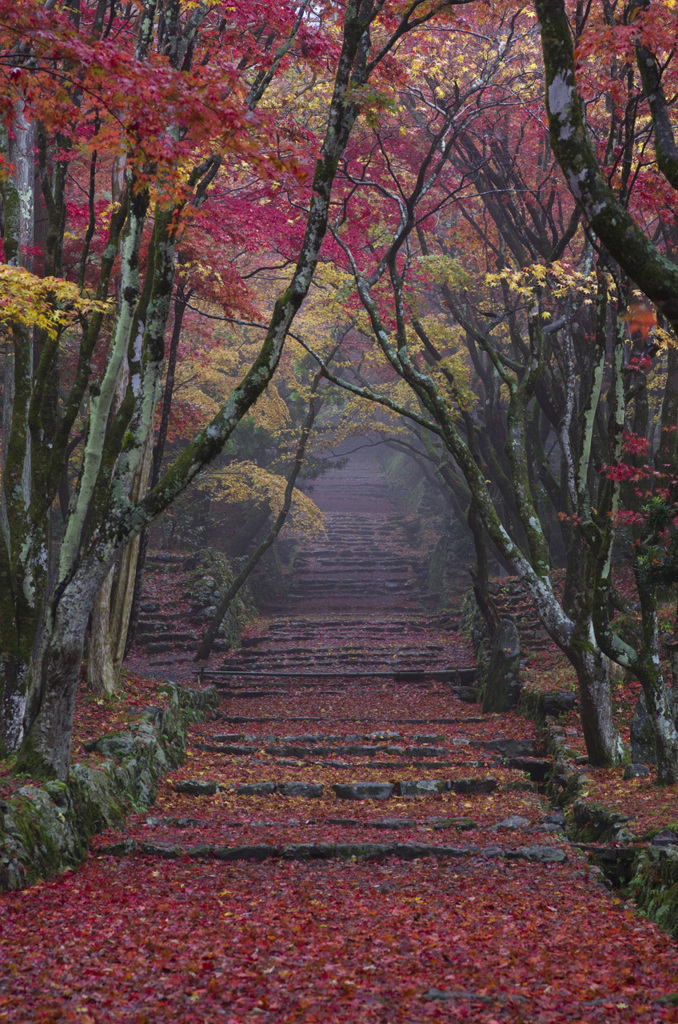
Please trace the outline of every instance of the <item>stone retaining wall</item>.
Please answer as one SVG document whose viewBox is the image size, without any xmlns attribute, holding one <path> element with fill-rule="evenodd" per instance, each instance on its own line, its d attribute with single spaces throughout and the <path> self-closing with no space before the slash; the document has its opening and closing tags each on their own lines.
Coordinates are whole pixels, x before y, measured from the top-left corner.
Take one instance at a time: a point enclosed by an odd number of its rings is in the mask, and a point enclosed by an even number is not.
<svg viewBox="0 0 678 1024">
<path fill-rule="evenodd" d="M 82 862 L 86 858 L 89 836 L 120 823 L 126 812 L 135 809 L 145 809 L 154 802 L 160 778 L 182 763 L 185 755 L 186 733 L 188 722 L 202 720 L 205 713 L 218 707 L 219 695 L 217 689 L 190 690 L 168 683 L 163 689 L 169 696 L 169 706 L 148 708 L 136 714 L 126 730 L 106 735 L 88 746 L 107 758 L 95 768 L 80 764 L 72 764 L 67 782 L 50 781 L 42 784 L 21 786 L 8 802 L 0 800 L 0 891 L 14 890 Z"/>
<path fill-rule="evenodd" d="M 545 789 L 551 801 L 565 810 L 566 830 L 569 839 L 587 853 L 594 869 L 602 871 L 609 884 L 627 889 L 641 913 L 678 940 L 678 849 L 673 838 L 665 845 L 661 833 L 649 842 L 638 840 L 627 832 L 628 816 L 595 803 L 585 797 L 583 774 L 578 770 L 556 716 L 559 711 L 565 712 L 569 709 L 559 693 L 544 693 L 521 702 L 521 710 L 540 725 L 548 753 L 554 759 L 554 767 Z"/>
</svg>

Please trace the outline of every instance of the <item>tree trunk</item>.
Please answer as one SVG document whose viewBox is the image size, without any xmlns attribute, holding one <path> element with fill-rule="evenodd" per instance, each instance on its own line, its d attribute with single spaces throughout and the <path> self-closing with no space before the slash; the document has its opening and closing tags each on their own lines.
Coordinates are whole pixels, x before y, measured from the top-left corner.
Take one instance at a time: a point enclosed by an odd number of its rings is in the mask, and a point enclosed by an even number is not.
<svg viewBox="0 0 678 1024">
<path fill-rule="evenodd" d="M 107 696 L 113 695 L 119 687 L 120 677 L 130 619 L 140 537 L 136 537 L 123 548 L 117 563 L 109 572 L 95 601 L 92 612 L 90 641 L 88 647 L 87 674 L 88 686 L 96 693 Z M 149 433 L 142 460 L 136 475 L 131 497 L 134 502 L 145 492 L 151 467 L 153 447 L 153 436 Z"/>
<path fill-rule="evenodd" d="M 574 46 L 564 0 L 535 0 L 535 9 L 539 23 L 544 60 L 547 110 L 552 148 L 576 202 L 593 233 L 634 282 L 662 312 L 674 329 L 678 331 L 678 267 L 663 255 L 644 233 L 629 211 L 619 201 L 599 168 L 591 135 L 586 122 L 584 106 L 578 94 L 576 83 Z"/>
<path fill-rule="evenodd" d="M 176 368 L 179 344 L 185 312 L 192 293 L 192 289 L 186 290 L 179 280 L 174 305 L 174 320 L 167 361 L 167 371 L 162 401 L 161 416 L 157 439 L 153 451 L 150 478 L 147 489 L 154 489 L 159 479 L 168 431 L 176 377 Z M 137 555 L 128 625 L 124 649 L 120 657 L 121 662 L 131 649 L 137 631 L 143 579 L 148 547 L 148 529 L 144 529 L 138 539 Z"/>
<path fill-rule="evenodd" d="M 115 598 L 111 616 L 111 631 L 112 653 L 118 677 L 121 669 L 127 645 L 127 638 L 132 610 L 137 567 L 141 538 L 137 536 L 122 549 L 116 580 Z M 153 459 L 153 433 L 149 431 L 143 453 L 141 462 L 137 471 L 130 499 L 136 502 L 146 493 Z"/>
<path fill-rule="evenodd" d="M 581 628 L 566 653 L 577 674 L 579 688 L 581 721 L 589 762 L 594 767 L 609 767 L 620 763 L 624 753 L 624 747 L 614 721 L 610 699 L 609 660 L 588 635 L 583 640 Z"/>
<path fill-rule="evenodd" d="M 635 667 L 643 689 L 648 723 L 651 732 L 657 763 L 657 785 L 670 785 L 678 782 L 678 733 L 676 726 L 673 693 L 666 688 L 659 655 L 659 638 L 657 584 L 645 581 L 640 570 L 636 568 L 636 582 L 641 608 L 641 627 L 643 635 L 642 651 Z"/>
<path fill-rule="evenodd" d="M 476 559 L 476 572 L 472 573 L 473 587 L 476 602 L 485 622 L 489 637 L 493 638 L 499 626 L 499 617 L 495 603 L 489 591 L 489 569 L 486 544 L 482 521 L 479 514 L 477 505 L 472 498 L 468 512 L 467 521 L 473 537 Z"/>
<path fill-rule="evenodd" d="M 94 693 L 109 698 L 117 691 L 118 677 L 113 658 L 110 625 L 110 614 L 111 596 L 115 571 L 115 567 L 110 570 L 95 599 L 91 617 L 91 628 L 88 646 L 87 663 L 87 685 Z"/>
<path fill-rule="evenodd" d="M 2 444 L 0 448 L 0 652 L 0 753 L 13 750 L 25 735 L 23 723 L 28 696 L 28 670 L 32 653 L 31 643 L 41 612 L 40 602 L 47 580 L 46 553 L 49 549 L 49 529 L 46 517 L 40 522 L 31 522 L 28 512 L 31 504 L 34 457 L 29 417 L 35 357 L 34 330 L 18 321 L 12 325 L 8 356 L 5 361 L 2 415 Z M 5 260 L 11 266 L 32 269 L 33 259 L 29 251 L 34 245 L 35 196 L 35 126 L 27 119 L 24 101 L 17 101 L 11 126 L 0 125 L 0 154 L 8 166 L 14 166 L 14 174 L 4 173 L 0 186 L 3 210 L 3 240 Z"/>
<path fill-rule="evenodd" d="M 657 763 L 657 785 L 672 785 L 678 783 L 678 733 L 675 720 L 675 709 L 671 693 L 664 684 L 662 672 L 651 671 L 642 674 L 641 681 L 643 685 L 648 724 L 651 730 Z"/>
<path fill-rule="evenodd" d="M 16 769 L 35 776 L 66 778 L 70 758 L 74 710 L 86 630 L 89 614 L 101 582 L 101 571 L 94 566 L 90 575 L 81 574 L 68 585 L 58 599 L 54 600 L 45 620 L 40 644 L 28 674 L 28 705 L 25 716 L 31 724 L 17 753 Z"/>
</svg>

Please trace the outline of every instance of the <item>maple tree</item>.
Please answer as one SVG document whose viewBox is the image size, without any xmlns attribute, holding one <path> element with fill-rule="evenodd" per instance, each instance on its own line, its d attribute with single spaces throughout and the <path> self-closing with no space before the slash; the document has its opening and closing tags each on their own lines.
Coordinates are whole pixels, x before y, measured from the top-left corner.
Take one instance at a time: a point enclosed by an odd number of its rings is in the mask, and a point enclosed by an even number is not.
<svg viewBox="0 0 678 1024">
<path fill-rule="evenodd" d="M 611 575 L 625 467 L 622 436 L 629 416 L 641 436 L 650 430 L 647 370 L 663 345 L 669 347 L 669 371 L 675 364 L 672 336 L 659 330 L 648 340 L 657 318 L 632 295 L 632 284 L 580 229 L 581 217 L 556 178 L 544 135 L 539 75 L 520 90 L 521 120 L 507 125 L 498 99 L 514 90 L 508 54 L 534 68 L 528 22 L 513 14 L 509 32 L 476 56 L 486 75 L 470 74 L 467 54 L 459 60 L 457 79 L 444 85 L 431 74 L 425 91 L 399 112 L 401 122 L 411 116 L 428 148 L 400 142 L 400 131 L 375 127 L 368 172 L 351 174 L 353 190 L 333 231 L 347 274 L 340 286 L 363 305 L 362 332 L 372 332 L 378 351 L 416 397 L 416 404 L 368 381 L 361 386 L 328 371 L 328 378 L 366 399 L 399 411 L 438 438 L 439 450 L 453 456 L 447 477 L 463 476 L 470 498 L 469 513 L 478 517 L 505 563 L 523 580 L 548 631 L 577 670 L 588 754 L 593 764 L 617 763 L 623 750 L 610 703 L 609 658 L 632 670 L 642 681 L 659 762 L 658 781 L 669 784 L 678 778 L 678 744 L 672 698 L 661 671 L 657 624 L 658 581 L 669 582 L 670 554 L 653 569 L 659 535 L 671 520 L 673 504 L 657 497 L 644 518 L 647 526 L 635 566 L 642 621 L 641 637 L 629 638 L 611 607 L 620 600 Z M 614 197 L 644 221 L 657 213 L 647 205 L 649 169 L 613 178 L 619 149 L 630 154 L 643 145 L 642 122 L 629 118 L 614 123 L 616 146 L 608 146 Z M 675 372 L 667 372 L 661 405 L 663 457 L 667 455 L 675 398 Z M 562 596 L 553 585 L 554 534 L 561 538 L 568 571 Z M 483 119 L 490 142 L 481 149 L 462 122 L 472 95 L 472 119 Z M 471 254 L 458 227 L 465 219 L 485 250 Z M 367 238 L 358 228 L 368 203 L 374 211 Z M 469 368 L 485 401 L 483 410 L 469 386 Z M 544 454 L 546 443 L 560 450 L 560 467 Z M 471 281 L 467 266 L 484 276 L 484 289 Z M 539 155 L 528 164 L 527 139 Z M 626 327 L 632 337 L 631 356 L 627 356 Z M 666 237 L 671 235 L 671 214 L 666 212 Z"/>
<path fill-rule="evenodd" d="M 546 96 L 552 146 L 567 179 L 571 192 L 589 225 L 614 258 L 674 327 L 678 326 L 678 276 L 675 264 L 664 255 L 644 230 L 644 225 L 611 188 L 600 169 L 591 137 L 584 120 L 582 101 L 578 91 L 573 36 L 563 0 L 545 3 L 536 0 L 535 9 L 539 20 L 544 57 Z M 643 0 L 630 5 L 621 16 L 598 11 L 599 24 L 594 26 L 588 46 L 582 47 L 582 56 L 597 46 L 611 44 L 621 60 L 627 62 L 630 50 L 635 53 L 640 79 L 652 122 L 657 168 L 672 189 L 678 187 L 676 149 L 666 96 L 675 76 L 674 62 L 665 42 L 675 36 L 675 12 L 667 5 Z M 584 31 L 585 19 L 574 18 L 576 37 Z"/>
<path fill-rule="evenodd" d="M 6 321 L 11 340 L 6 381 L 3 441 L 2 540 L 0 545 L 3 745 L 31 769 L 64 776 L 67 769 L 74 697 L 86 627 L 93 601 L 119 551 L 173 501 L 216 454 L 270 381 L 278 363 L 287 332 L 309 288 L 323 242 L 337 168 L 360 110 L 374 101 L 367 84 L 374 77 L 388 86 L 381 69 L 398 40 L 455 4 L 378 3 L 367 0 L 337 10 L 331 3 L 306 18 L 306 6 L 249 4 L 244 7 L 204 3 L 59 4 L 5 3 L 0 13 L 8 89 L 4 97 L 5 139 L 3 193 L 6 262 L 10 268 L 32 257 L 33 195 L 34 150 L 47 221 L 41 273 L 65 278 L 73 265 L 80 284 L 101 306 L 77 312 L 81 327 L 71 333 L 28 327 L 19 316 Z M 236 189 L 252 171 L 268 183 L 275 174 L 300 205 L 297 236 L 288 253 L 288 277 L 270 305 L 269 327 L 250 367 L 220 408 L 148 494 L 134 492 L 157 401 L 177 250 L 206 209 L 221 174 Z M 260 103 L 289 53 L 300 63 L 330 69 L 317 84 L 318 134 L 295 129 L 294 118 L 274 129 L 278 108 Z M 57 546 L 50 535 L 50 510 L 72 455 L 78 462 Z M 113 188 L 108 201 L 100 181 L 112 176 Z M 87 197 L 84 206 L 71 200 L 72 193 Z"/>
<path fill-rule="evenodd" d="M 678 186 L 675 139 L 666 96 L 676 77 L 672 51 L 666 47 L 668 18 L 675 34 L 675 14 L 667 5 L 645 2 L 630 5 L 621 16 L 612 11 L 590 9 L 586 17 L 576 16 L 570 26 L 562 0 L 547 4 L 536 1 L 544 57 L 546 97 L 551 143 L 572 194 L 590 228 L 630 279 L 637 284 L 675 330 L 678 323 L 678 279 L 674 261 L 655 242 L 675 236 L 675 215 L 662 209 L 664 194 Z M 596 630 L 607 654 L 639 675 L 653 728 L 663 782 L 678 779 L 678 751 L 672 695 L 665 688 L 657 641 L 657 582 L 674 582 L 670 567 L 671 556 L 662 559 L 657 556 L 658 537 L 671 520 L 671 503 L 664 494 L 644 508 L 644 548 L 635 559 L 636 584 L 640 602 L 643 633 L 640 652 L 636 652 L 611 629 L 602 602 L 596 608 Z M 642 193 L 634 209 L 630 178 L 633 156 L 631 138 L 623 155 L 621 176 L 606 179 L 597 160 L 591 134 L 585 122 L 575 66 L 575 42 L 582 60 L 605 47 L 612 48 L 612 78 L 619 79 L 628 68 L 626 110 L 634 118 L 639 96 L 633 94 L 633 67 L 635 63 L 651 123 L 656 165 L 652 192 Z M 653 311 L 641 306 L 632 311 L 631 322 L 643 340 L 656 320 Z M 664 403 L 664 428 L 674 429 L 675 396 Z M 665 223 L 660 239 L 650 237 L 651 217 Z M 614 105 L 621 107 L 624 97 L 617 79 Z M 664 460 L 673 452 L 664 435 L 661 447 Z M 608 138 L 612 142 L 617 129 L 615 112 Z M 642 202 L 648 193 L 654 201 L 654 207 Z M 623 428 L 623 416 L 618 412 L 618 434 Z M 676 386 L 670 372 L 666 389 Z M 609 568 L 603 575 L 609 590 Z"/>
</svg>

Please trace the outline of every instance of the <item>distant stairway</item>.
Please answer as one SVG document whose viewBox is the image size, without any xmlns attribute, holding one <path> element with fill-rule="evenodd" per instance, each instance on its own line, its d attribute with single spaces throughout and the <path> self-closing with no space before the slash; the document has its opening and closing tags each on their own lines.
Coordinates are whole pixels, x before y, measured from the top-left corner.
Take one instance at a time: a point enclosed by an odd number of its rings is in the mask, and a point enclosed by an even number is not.
<svg viewBox="0 0 678 1024">
<path fill-rule="evenodd" d="M 399 517 L 391 513 L 365 513 L 329 512 L 325 514 L 327 539 L 305 544 L 295 563 L 293 580 L 283 609 L 291 615 L 312 611 L 403 611 L 415 608 L 426 593 L 422 585 L 425 575 L 425 567 L 415 553 L 409 552 L 407 538 Z"/>
</svg>

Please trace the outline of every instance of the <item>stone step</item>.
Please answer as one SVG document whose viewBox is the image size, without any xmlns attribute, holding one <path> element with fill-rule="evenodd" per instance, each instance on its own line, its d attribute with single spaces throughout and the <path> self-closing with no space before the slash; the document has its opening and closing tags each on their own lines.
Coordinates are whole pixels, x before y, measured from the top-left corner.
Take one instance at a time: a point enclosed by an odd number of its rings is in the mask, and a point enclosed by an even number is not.
<svg viewBox="0 0 678 1024">
<path fill-rule="evenodd" d="M 138 621 L 138 629 L 139 633 L 148 632 L 166 632 L 176 628 L 177 616 L 173 612 L 168 612 L 163 615 L 156 615 L 152 618 L 141 616 Z"/>
<path fill-rule="evenodd" d="M 299 598 L 308 597 L 313 599 L 338 597 L 351 598 L 350 608 L 355 608 L 353 600 L 363 594 L 388 600 L 388 607 L 393 608 L 393 598 L 400 593 L 407 594 L 410 601 L 421 595 L 421 589 L 417 582 L 406 577 L 400 578 L 390 576 L 380 580 L 373 577 L 362 580 L 322 580 L 315 577 L 311 583 L 293 580 L 288 589 L 288 594 L 294 594 Z M 344 604 L 339 610 L 344 610 L 348 606 Z"/>
<path fill-rule="evenodd" d="M 364 578 L 330 577 L 315 576 L 309 579 L 295 578 L 288 590 L 303 594 L 310 594 L 330 592 L 340 593 L 368 591 L 376 594 L 384 590 L 395 590 L 399 588 L 411 589 L 417 585 L 408 575 L 399 576 L 396 572 L 380 579 L 372 575 Z"/>
<path fill-rule="evenodd" d="M 339 757 L 366 757 L 373 758 L 379 755 L 390 755 L 394 757 L 407 758 L 406 764 L 411 759 L 416 761 L 449 756 L 446 748 L 407 746 L 376 746 L 369 744 L 326 745 L 322 744 L 314 746 L 291 744 L 257 745 L 234 743 L 223 744 L 204 742 L 199 742 L 195 746 L 201 751 L 241 756 L 253 755 L 262 750 L 273 758 L 305 757 L 314 758 L 325 758 L 331 755 Z M 389 767 L 396 762 L 388 761 L 384 763 Z M 454 762 L 445 762 L 445 766 L 454 766 Z"/>
<path fill-rule="evenodd" d="M 290 669 L 294 667 L 303 668 L 324 668 L 336 665 L 340 669 L 346 666 L 355 667 L 378 668 L 374 661 L 380 652 L 373 652 L 356 654 L 336 652 L 312 656 L 294 655 L 276 657 L 273 653 L 250 657 L 235 655 L 224 666 L 235 670 L 239 668 L 250 671 L 258 669 L 268 671 L 275 670 L 278 666 Z M 428 668 L 437 668 L 441 658 L 434 652 L 425 652 L 420 655 L 399 651 L 397 659 L 392 661 L 400 668 L 417 669 L 424 671 Z M 182 634 L 181 639 L 195 638 L 195 634 Z M 160 635 L 152 639 L 164 639 Z M 388 658 L 388 651 L 384 651 L 386 658 Z"/>
<path fill-rule="evenodd" d="M 327 861 L 334 860 L 363 861 L 380 861 L 392 858 L 409 861 L 425 857 L 434 857 L 442 860 L 456 858 L 480 858 L 484 860 L 512 860 L 538 864 L 564 864 L 568 859 L 566 851 L 560 847 L 537 844 L 514 848 L 497 844 L 486 845 L 466 844 L 455 846 L 426 843 L 290 843 L 279 847 L 267 844 L 232 846 L 201 843 L 185 846 L 171 843 L 138 841 L 133 839 L 127 839 L 120 842 L 96 847 L 98 855 L 121 856 L 155 856 L 162 859 L 176 859 L 186 857 L 197 859 L 216 859 L 224 861 L 249 861 L 260 862 L 271 859 L 291 861 Z"/>
<path fill-rule="evenodd" d="M 320 629 L 337 630 L 347 627 L 371 632 L 376 631 L 397 631 L 412 621 L 416 621 L 427 626 L 431 624 L 430 618 L 422 616 L 417 619 L 407 617 L 384 619 L 371 619 L 367 621 L 361 618 L 338 618 L 310 617 L 302 619 L 274 618 L 269 621 L 268 631 L 278 631 L 284 635 L 299 635 L 297 631 L 301 630 L 302 634 Z"/>
<path fill-rule="evenodd" d="M 491 776 L 482 776 L 454 779 L 426 780 L 407 780 L 388 783 L 373 781 L 366 781 L 347 783 L 334 783 L 329 788 L 337 798 L 355 801 L 370 800 L 387 800 L 393 797 L 407 796 L 412 797 L 453 792 L 459 795 L 490 794 L 498 789 L 497 779 Z M 195 796 L 214 795 L 219 792 L 231 792 L 237 795 L 249 796 L 281 794 L 286 795 L 302 795 L 319 799 L 325 791 L 323 784 L 312 782 L 275 783 L 266 781 L 245 783 L 220 783 L 216 780 L 190 779 L 176 782 L 174 787 L 177 792 Z M 296 787 L 291 791 L 290 786 Z"/>
<path fill-rule="evenodd" d="M 138 645 L 151 647 L 156 641 L 166 639 L 162 632 L 155 632 L 153 633 L 141 633 L 136 635 L 134 643 Z M 191 632 L 177 633 L 171 633 L 171 643 L 182 643 L 195 640 L 197 635 L 195 631 Z M 167 639 L 170 640 L 170 635 L 166 634 Z"/>
<path fill-rule="evenodd" d="M 175 567 L 182 566 L 186 559 L 191 556 L 187 553 L 181 554 L 161 551 L 161 552 L 148 553 L 146 559 L 146 564 L 150 567 Z"/>
<path fill-rule="evenodd" d="M 270 638 L 262 638 L 262 643 L 255 648 L 240 649 L 237 657 L 249 660 L 275 655 L 310 659 L 338 652 L 343 656 L 366 657 L 375 649 L 393 650 L 392 638 L 381 640 L 373 637 L 372 643 L 351 643 L 343 641 L 341 637 L 317 643 L 312 646 L 300 644 L 297 638 L 291 643 L 287 643 L 283 646 L 277 642 L 272 644 Z M 432 642 L 423 642 L 419 645 L 403 640 L 397 646 L 398 652 L 414 656 L 420 656 L 431 652 L 435 653 L 447 650 L 444 644 Z"/>
<path fill-rule="evenodd" d="M 343 670 L 340 666 L 331 671 L 325 668 L 316 671 L 305 669 L 301 670 L 275 669 L 269 672 L 242 670 L 235 668 L 212 669 L 206 668 L 199 670 L 201 679 L 229 689 L 234 689 L 228 681 L 231 677 L 262 679 L 308 678 L 323 679 L 345 679 L 352 678 L 393 679 L 416 684 L 418 680 L 431 680 L 440 682 L 455 683 L 462 686 L 462 681 L 474 680 L 477 670 L 475 666 L 467 666 L 455 668 L 441 667 L 428 667 L 425 671 L 421 668 L 411 668 L 400 666 L 393 666 L 388 669 L 364 669 L 356 672 L 354 668 Z"/>
</svg>

